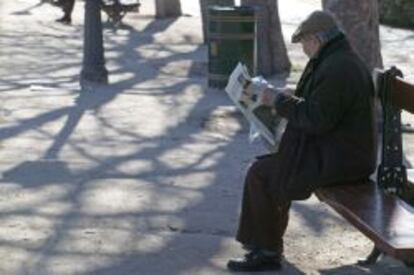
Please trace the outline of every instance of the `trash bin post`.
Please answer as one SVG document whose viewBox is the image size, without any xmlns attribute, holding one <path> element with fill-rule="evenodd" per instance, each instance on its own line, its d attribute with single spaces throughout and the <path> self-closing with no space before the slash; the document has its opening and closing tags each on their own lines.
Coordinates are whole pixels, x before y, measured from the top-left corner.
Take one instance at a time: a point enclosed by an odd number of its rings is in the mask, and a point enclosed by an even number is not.
<svg viewBox="0 0 414 275">
<path fill-rule="evenodd" d="M 230 74 L 239 61 L 246 65 L 251 75 L 256 75 L 257 65 L 257 24 L 255 7 L 250 6 L 230 7 L 224 6 L 209 6 L 208 13 L 208 87 L 224 88 Z"/>
</svg>

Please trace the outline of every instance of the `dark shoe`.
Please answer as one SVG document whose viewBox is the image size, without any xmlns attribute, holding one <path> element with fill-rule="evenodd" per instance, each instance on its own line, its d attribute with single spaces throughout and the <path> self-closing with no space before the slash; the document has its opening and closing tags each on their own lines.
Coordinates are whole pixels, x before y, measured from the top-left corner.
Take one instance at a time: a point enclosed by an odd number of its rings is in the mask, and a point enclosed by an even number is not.
<svg viewBox="0 0 414 275">
<path fill-rule="evenodd" d="M 264 271 L 277 270 L 281 269 L 280 257 L 276 257 L 274 256 L 270 257 L 265 255 L 259 251 L 253 251 L 247 254 L 246 254 L 244 258 L 231 260 L 227 262 L 227 267 L 230 271 L 241 272 L 255 272 Z"/>
<path fill-rule="evenodd" d="M 65 16 L 61 18 L 56 20 L 56 22 L 58 22 L 64 24 L 70 25 L 71 23 L 71 19 L 72 18 L 68 17 Z"/>
</svg>

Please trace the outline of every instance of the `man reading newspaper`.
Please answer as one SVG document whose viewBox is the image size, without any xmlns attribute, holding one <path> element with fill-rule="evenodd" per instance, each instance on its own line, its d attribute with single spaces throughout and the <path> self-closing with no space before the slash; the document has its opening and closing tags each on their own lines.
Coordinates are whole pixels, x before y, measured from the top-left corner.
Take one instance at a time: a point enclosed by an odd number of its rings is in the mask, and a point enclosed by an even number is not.
<svg viewBox="0 0 414 275">
<path fill-rule="evenodd" d="M 269 150 L 275 152 L 277 149 L 287 121 L 277 114 L 273 106 L 269 106 L 263 103 L 260 99 L 263 92 L 267 91 L 272 92 L 275 88 L 264 79 L 261 77 L 257 77 L 251 78 L 246 67 L 243 64 L 239 63 L 233 71 L 229 78 L 229 80 L 225 90 L 234 103 L 250 123 L 251 129 L 250 134 L 250 138 L 253 139 L 258 135 L 262 136 Z"/>
<path fill-rule="evenodd" d="M 268 86 L 260 95 L 261 104 L 275 110 L 278 115 L 287 119 L 288 123 L 280 143 L 277 153 L 258 157 L 248 170 L 246 174 L 239 226 L 236 238 L 248 252 L 243 258 L 230 260 L 226 266 L 233 271 L 257 271 L 280 269 L 283 250 L 283 236 L 288 224 L 288 212 L 292 200 L 302 200 L 308 198 L 315 189 L 321 186 L 340 184 L 347 182 L 358 182 L 366 181 L 375 168 L 376 158 L 374 111 L 374 90 L 370 73 L 352 49 L 343 33 L 339 30 L 335 21 L 331 15 L 322 11 L 315 11 L 301 23 L 291 39 L 293 43 L 300 43 L 309 60 L 293 96 Z"/>
</svg>

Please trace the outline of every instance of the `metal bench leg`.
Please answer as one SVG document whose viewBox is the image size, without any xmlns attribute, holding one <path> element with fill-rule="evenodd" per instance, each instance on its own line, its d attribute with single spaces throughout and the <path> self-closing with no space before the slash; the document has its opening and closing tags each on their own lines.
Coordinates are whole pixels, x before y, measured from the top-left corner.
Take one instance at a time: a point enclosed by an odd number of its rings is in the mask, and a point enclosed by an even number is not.
<svg viewBox="0 0 414 275">
<path fill-rule="evenodd" d="M 406 266 L 410 268 L 414 268 L 414 261 L 403 261 Z"/>
<path fill-rule="evenodd" d="M 357 263 L 358 265 L 365 266 L 373 264 L 375 264 L 380 256 L 383 254 L 375 245 L 373 249 L 371 252 L 367 257 L 366 259 L 360 260 Z"/>
</svg>

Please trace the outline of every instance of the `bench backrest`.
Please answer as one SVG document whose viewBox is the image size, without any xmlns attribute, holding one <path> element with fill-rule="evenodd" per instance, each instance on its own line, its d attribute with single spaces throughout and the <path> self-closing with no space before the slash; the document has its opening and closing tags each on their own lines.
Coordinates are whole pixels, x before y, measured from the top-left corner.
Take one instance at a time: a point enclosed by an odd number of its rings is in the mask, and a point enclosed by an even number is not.
<svg viewBox="0 0 414 275">
<path fill-rule="evenodd" d="M 401 78 L 397 77 L 393 79 L 393 90 L 391 96 L 391 98 L 392 104 L 398 108 L 405 110 L 413 114 L 414 114 L 414 85 L 407 82 Z"/>
<path fill-rule="evenodd" d="M 381 163 L 378 169 L 378 183 L 385 191 L 396 194 L 409 201 L 414 201 L 414 186 L 407 182 L 406 168 L 403 164 L 403 151 L 401 125 L 401 110 L 405 110 L 414 114 L 414 85 L 407 82 L 402 79 L 402 73 L 397 68 L 393 67 L 387 71 L 374 70 L 374 78 L 377 94 L 381 102 L 383 118 L 382 145 Z"/>
</svg>

